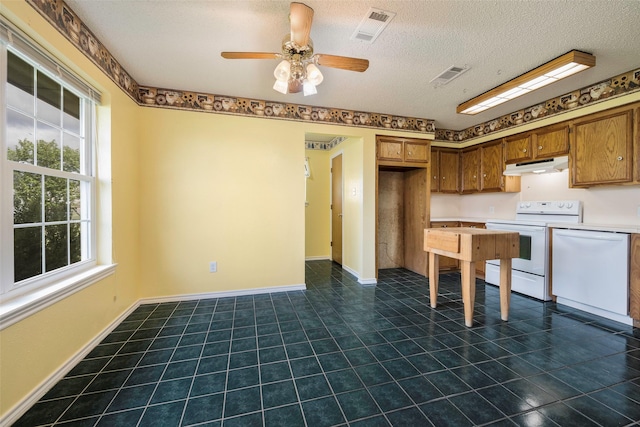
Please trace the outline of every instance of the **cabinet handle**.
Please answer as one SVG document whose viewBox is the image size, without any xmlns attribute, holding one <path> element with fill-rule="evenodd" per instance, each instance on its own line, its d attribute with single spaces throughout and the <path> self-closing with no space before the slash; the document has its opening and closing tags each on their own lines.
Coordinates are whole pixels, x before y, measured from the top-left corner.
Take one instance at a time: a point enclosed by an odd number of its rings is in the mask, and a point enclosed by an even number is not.
<svg viewBox="0 0 640 427">
<path fill-rule="evenodd" d="M 397 154 L 398 155 L 401 153 L 398 151 Z"/>
<path fill-rule="evenodd" d="M 409 156 L 412 155 L 412 152 L 409 151 L 408 154 Z"/>
<path fill-rule="evenodd" d="M 442 179 L 445 180 L 445 177 L 443 175 Z"/>
<path fill-rule="evenodd" d="M 483 173 L 483 177 L 486 177 L 487 176 L 486 172 L 484 175 Z"/>
<path fill-rule="evenodd" d="M 473 179 L 476 179 L 476 175 L 473 175 Z"/>
<path fill-rule="evenodd" d="M 617 159 L 618 161 L 622 161 L 623 159 L 623 157 L 622 156 L 618 156 Z"/>
<path fill-rule="evenodd" d="M 538 150 L 542 150 L 543 148 L 543 146 L 539 146 L 538 149 Z"/>
<path fill-rule="evenodd" d="M 437 176 L 433 176 L 433 179 L 436 180 L 437 178 Z"/>
<path fill-rule="evenodd" d="M 523 152 L 526 153 L 527 151 L 526 147 L 524 150 L 523 148 Z"/>
</svg>

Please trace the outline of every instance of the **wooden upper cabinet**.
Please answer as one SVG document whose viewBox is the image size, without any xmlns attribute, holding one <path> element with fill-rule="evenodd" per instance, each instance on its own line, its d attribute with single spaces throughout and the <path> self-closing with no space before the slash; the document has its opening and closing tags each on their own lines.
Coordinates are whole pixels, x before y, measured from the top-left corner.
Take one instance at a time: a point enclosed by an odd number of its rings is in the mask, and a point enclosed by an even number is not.
<svg viewBox="0 0 640 427">
<path fill-rule="evenodd" d="M 383 160 L 402 161 L 404 157 L 403 148 L 404 144 L 401 140 L 399 141 L 394 139 L 388 138 L 383 138 L 379 137 L 377 141 L 377 158 Z"/>
<path fill-rule="evenodd" d="M 406 141 L 404 146 L 405 154 L 405 160 L 408 162 L 429 162 L 429 145 L 424 143 L 417 143 Z"/>
<path fill-rule="evenodd" d="M 429 163 L 430 157 L 430 141 L 426 140 L 383 136 L 377 136 L 377 157 L 379 161 L 419 164 L 421 163 L 425 164 Z"/>
<path fill-rule="evenodd" d="M 493 143 L 480 145 L 480 191 L 501 191 L 503 188 L 503 177 L 502 173 L 504 168 L 502 145 L 500 141 Z"/>
<path fill-rule="evenodd" d="M 533 152 L 535 159 L 551 158 L 557 156 L 569 154 L 569 128 L 566 124 L 560 127 L 548 127 L 535 132 L 533 135 Z"/>
<path fill-rule="evenodd" d="M 480 173 L 480 148 L 474 148 L 462 151 L 461 156 L 461 168 L 462 172 L 461 183 L 461 194 L 470 193 L 479 191 L 480 187 L 479 173 Z"/>
<path fill-rule="evenodd" d="M 531 135 L 518 135 L 514 137 L 505 138 L 505 157 L 506 163 L 514 163 L 532 160 L 532 152 Z"/>
<path fill-rule="evenodd" d="M 430 161 L 431 183 L 431 187 L 430 185 L 431 192 L 440 192 L 440 181 L 439 176 L 440 178 L 439 157 L 439 151 L 433 148 L 432 147 L 430 155 Z"/>
<path fill-rule="evenodd" d="M 572 162 L 570 179 L 572 187 L 587 187 L 597 185 L 632 182 L 633 178 L 633 110 L 628 108 L 590 116 L 573 122 L 571 136 L 571 158 Z"/>
<path fill-rule="evenodd" d="M 439 151 L 439 179 L 440 183 L 439 188 L 441 193 L 459 193 L 459 178 L 460 174 L 459 165 L 459 154 L 457 150 L 453 149 L 443 149 Z"/>
</svg>

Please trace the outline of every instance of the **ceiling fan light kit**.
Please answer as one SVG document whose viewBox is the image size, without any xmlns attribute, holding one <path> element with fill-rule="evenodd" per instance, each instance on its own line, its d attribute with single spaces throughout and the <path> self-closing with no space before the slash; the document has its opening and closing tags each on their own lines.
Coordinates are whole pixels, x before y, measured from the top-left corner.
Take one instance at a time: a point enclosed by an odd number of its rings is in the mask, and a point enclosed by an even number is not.
<svg viewBox="0 0 640 427">
<path fill-rule="evenodd" d="M 221 52 L 222 57 L 228 59 L 283 59 L 274 70 L 275 83 L 273 89 L 283 94 L 303 92 L 304 97 L 318 93 L 316 87 L 323 82 L 323 76 L 317 65 L 353 71 L 364 72 L 368 67 L 370 61 L 363 59 L 313 53 L 313 41 L 309 38 L 313 16 L 313 9 L 301 3 L 293 2 L 290 7 L 290 33 L 285 36 L 282 42 L 282 53 L 252 52 Z"/>
<path fill-rule="evenodd" d="M 457 106 L 456 113 L 474 115 L 493 107 L 518 97 L 594 66 L 596 62 L 595 56 L 578 50 L 573 50 L 544 64 L 478 96 Z"/>
</svg>

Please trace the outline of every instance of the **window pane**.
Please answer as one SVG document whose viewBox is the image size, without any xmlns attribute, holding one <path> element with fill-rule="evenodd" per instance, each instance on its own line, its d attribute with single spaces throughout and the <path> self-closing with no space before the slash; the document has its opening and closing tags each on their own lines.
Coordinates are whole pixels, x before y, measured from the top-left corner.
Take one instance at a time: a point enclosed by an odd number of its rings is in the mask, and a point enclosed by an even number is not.
<svg viewBox="0 0 640 427">
<path fill-rule="evenodd" d="M 16 282 L 38 275 L 42 273 L 42 231 L 41 227 L 30 227 L 28 228 L 19 228 L 14 230 L 14 281 Z"/>
<path fill-rule="evenodd" d="M 82 240 L 81 233 L 81 225 L 78 223 L 71 223 L 70 226 L 70 264 L 78 262 L 82 260 L 82 249 L 81 244 Z"/>
<path fill-rule="evenodd" d="M 42 175 L 25 172 L 14 171 L 13 191 L 14 199 L 14 224 L 36 223 L 41 221 Z"/>
<path fill-rule="evenodd" d="M 53 169 L 59 170 L 61 165 L 61 154 L 60 143 L 61 139 L 60 134 L 60 130 L 38 121 L 37 130 L 37 165 Z"/>
<path fill-rule="evenodd" d="M 80 173 L 80 139 L 76 136 L 65 132 L 63 135 L 63 170 L 70 172 L 75 172 Z"/>
<path fill-rule="evenodd" d="M 68 249 L 67 228 L 67 224 L 62 224 L 58 225 L 50 225 L 45 227 L 45 259 L 46 271 L 51 271 L 68 265 Z"/>
<path fill-rule="evenodd" d="M 61 86 L 52 79 L 39 71 L 37 73 L 37 115 L 38 119 L 44 120 L 60 126 L 61 124 Z"/>
<path fill-rule="evenodd" d="M 67 180 L 63 178 L 53 177 L 45 175 L 45 222 L 62 221 L 67 221 Z"/>
<path fill-rule="evenodd" d="M 80 135 L 80 98 L 68 90 L 64 89 L 63 92 L 63 127 L 67 130 Z"/>
<path fill-rule="evenodd" d="M 11 52 L 8 52 L 8 57 L 7 78 L 8 82 L 7 89 L 7 101 L 8 105 L 33 115 L 34 103 L 34 70 L 32 66 L 28 64 Z"/>
<path fill-rule="evenodd" d="M 32 118 L 11 110 L 7 110 L 7 144 L 8 148 L 7 157 L 10 160 L 32 164 L 34 163 L 34 148 L 33 144 L 34 138 L 34 122 Z"/>
<path fill-rule="evenodd" d="M 80 181 L 74 180 L 69 180 L 69 220 L 81 220 L 81 200 L 80 185 Z"/>
</svg>

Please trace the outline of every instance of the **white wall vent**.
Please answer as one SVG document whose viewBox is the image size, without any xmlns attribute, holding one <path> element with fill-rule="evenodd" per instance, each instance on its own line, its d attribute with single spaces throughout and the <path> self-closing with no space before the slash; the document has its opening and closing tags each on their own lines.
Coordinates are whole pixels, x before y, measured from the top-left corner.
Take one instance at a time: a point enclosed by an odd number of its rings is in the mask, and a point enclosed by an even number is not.
<svg viewBox="0 0 640 427">
<path fill-rule="evenodd" d="M 471 68 L 467 66 L 461 67 L 455 66 L 451 66 L 430 81 L 434 86 L 441 86 L 446 84 L 450 82 L 454 79 L 458 77 Z"/>
<path fill-rule="evenodd" d="M 396 13 L 374 8 L 370 8 L 360 23 L 351 37 L 351 40 L 356 40 L 372 44 L 381 33 L 387 26 L 391 20 L 395 17 Z"/>
</svg>

